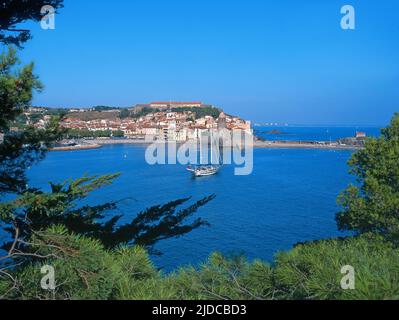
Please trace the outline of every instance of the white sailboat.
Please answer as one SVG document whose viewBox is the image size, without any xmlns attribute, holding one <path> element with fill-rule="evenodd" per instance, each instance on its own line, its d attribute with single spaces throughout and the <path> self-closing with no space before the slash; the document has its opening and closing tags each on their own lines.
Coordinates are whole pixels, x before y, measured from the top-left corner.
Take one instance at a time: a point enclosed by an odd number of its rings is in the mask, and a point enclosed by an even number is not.
<svg viewBox="0 0 399 320">
<path fill-rule="evenodd" d="M 194 167 L 190 166 L 186 169 L 191 172 L 192 172 L 195 177 L 199 177 L 206 176 L 214 175 L 217 173 L 218 173 L 220 166 L 210 165 L 206 165 L 208 166 L 202 166 Z"/>
<path fill-rule="evenodd" d="M 218 155 L 217 156 L 218 161 L 216 162 L 219 164 L 213 164 L 213 150 L 211 150 L 211 164 L 196 166 L 189 166 L 188 165 L 187 170 L 192 173 L 194 177 L 198 177 L 209 176 L 217 174 L 220 169 L 221 165 L 220 164 L 220 157 L 219 150 L 217 150 Z M 202 157 L 202 149 L 201 147 L 200 154 L 201 159 Z"/>
</svg>

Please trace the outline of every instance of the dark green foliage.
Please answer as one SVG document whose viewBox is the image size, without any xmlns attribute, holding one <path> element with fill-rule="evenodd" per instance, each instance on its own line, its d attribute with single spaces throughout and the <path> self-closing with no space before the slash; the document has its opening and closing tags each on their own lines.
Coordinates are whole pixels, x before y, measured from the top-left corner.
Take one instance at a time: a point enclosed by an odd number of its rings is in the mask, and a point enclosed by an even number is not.
<svg viewBox="0 0 399 320">
<path fill-rule="evenodd" d="M 187 207 L 179 210 L 178 207 L 186 203 L 190 198 L 181 199 L 162 205 L 151 207 L 140 213 L 135 217 L 131 223 L 118 227 L 115 232 L 111 234 L 109 238 L 103 242 L 108 246 L 113 247 L 121 243 L 129 244 L 133 243 L 151 248 L 159 241 L 174 237 L 180 236 L 190 232 L 194 229 L 204 225 L 209 225 L 204 219 L 198 218 L 188 224 L 184 225 L 184 221 L 200 208 L 216 197 L 212 195 L 202 199 Z"/>
<path fill-rule="evenodd" d="M 399 250 L 393 247 L 392 244 L 372 235 L 367 234 L 361 237 L 342 239 L 325 240 L 299 245 L 291 251 L 277 255 L 275 278 L 282 296 L 291 299 L 395 299 L 399 299 Z M 353 266 L 355 273 L 355 290 L 343 290 L 340 284 L 342 277 L 341 268 L 347 265 Z"/>
<path fill-rule="evenodd" d="M 32 257 L 29 263 L 19 266 L 0 275 L 0 298 L 13 299 L 120 299 L 124 300 L 137 299 L 167 300 L 196 299 L 239 299 L 243 300 L 260 299 L 332 299 L 399 299 L 399 251 L 388 242 L 366 235 L 361 237 L 338 240 L 328 240 L 300 245 L 288 252 L 278 254 L 273 267 L 261 261 L 249 262 L 241 256 L 228 258 L 217 253 L 213 254 L 208 261 L 198 268 L 187 267 L 169 275 L 164 275 L 154 267 L 144 249 L 140 247 L 123 247 L 107 250 L 97 241 L 69 233 L 62 227 L 53 227 L 44 232 L 35 233 L 30 241 L 30 250 Z M 55 267 L 56 291 L 44 291 L 39 285 L 42 277 L 40 270 L 45 264 Z M 355 267 L 355 290 L 343 290 L 340 285 L 342 277 L 341 268 L 346 265 Z"/>
<path fill-rule="evenodd" d="M 171 111 L 174 112 L 180 112 L 189 111 L 194 112 L 196 120 L 197 119 L 202 118 L 206 116 L 211 116 L 216 119 L 217 119 L 222 111 L 220 109 L 212 107 L 184 107 L 182 108 L 172 108 Z"/>
<path fill-rule="evenodd" d="M 21 69 L 17 69 L 19 61 L 16 55 L 16 50 L 10 47 L 7 52 L 3 52 L 0 56 L 0 106 L 1 110 L 0 125 L 0 130 L 4 132 L 8 130 L 12 121 L 23 112 L 24 108 L 32 99 L 33 90 L 41 90 L 42 86 L 37 77 L 33 72 L 33 65 L 32 63 L 26 66 Z"/>
<path fill-rule="evenodd" d="M 104 106 L 96 106 L 91 108 L 92 111 L 96 111 L 100 112 L 105 111 L 117 110 L 121 108 L 116 107 Z"/>
<path fill-rule="evenodd" d="M 395 248 L 388 242 L 368 236 L 363 237 L 338 240 L 325 240 L 299 245 L 290 251 L 279 253 L 276 258 L 273 267 L 261 261 L 256 261 L 249 263 L 241 257 L 229 259 L 217 254 L 212 255 L 208 262 L 198 269 L 192 268 L 184 268 L 172 277 L 175 291 L 178 299 L 190 298 L 195 299 L 275 299 L 279 300 L 306 299 L 399 299 L 399 250 Z M 355 290 L 342 290 L 341 285 L 341 268 L 349 264 L 355 268 Z"/>
<path fill-rule="evenodd" d="M 382 135 L 378 138 L 371 138 L 366 141 L 365 148 L 355 153 L 348 164 L 352 167 L 351 173 L 357 176 L 357 184 L 351 186 L 343 192 L 339 199 L 339 203 L 343 206 L 343 210 L 337 216 L 338 227 L 342 230 L 351 230 L 358 233 L 371 232 L 377 233 L 385 236 L 386 238 L 397 242 L 399 239 L 399 114 L 395 114 L 390 124 L 387 128 L 382 130 Z"/>
<path fill-rule="evenodd" d="M 16 193 L 21 194 L 29 189 L 25 171 L 34 164 L 43 159 L 48 150 L 61 135 L 62 133 L 58 125 L 58 121 L 55 119 L 50 122 L 45 130 L 36 130 L 31 127 L 26 128 L 24 131 L 14 132 L 6 134 L 3 143 L 0 144 L 0 194 L 5 193 Z"/>
<path fill-rule="evenodd" d="M 127 109 L 122 109 L 119 116 L 122 120 L 123 119 L 130 117 L 130 111 Z"/>
<path fill-rule="evenodd" d="M 103 248 L 99 242 L 94 240 L 77 236 L 70 236 L 64 228 L 60 227 L 54 227 L 46 232 L 36 233 L 31 240 L 32 245 L 31 249 L 35 256 L 49 257 L 46 259 L 32 259 L 15 277 L 15 282 L 10 282 L 10 286 L 15 285 L 19 290 L 12 290 L 6 298 L 13 299 L 43 299 L 47 300 L 58 299 L 106 299 L 110 297 L 118 277 L 117 265 L 114 263 L 113 256 Z M 43 290 L 40 285 L 40 281 L 43 276 L 41 272 L 41 266 L 50 265 L 55 268 L 56 290 L 52 291 Z"/>
<path fill-rule="evenodd" d="M 42 86 L 33 72 L 33 64 L 28 65 L 18 70 L 18 61 L 15 50 L 10 48 L 7 53 L 0 54 L 0 131 L 5 133 L 4 141 L 0 145 L 0 195 L 6 193 L 21 193 L 26 190 L 27 180 L 25 174 L 26 169 L 43 158 L 47 150 L 60 136 L 62 131 L 59 129 L 57 119 L 54 119 L 50 122 L 45 130 L 36 130 L 30 127 L 25 130 L 16 132 L 10 132 L 10 127 L 14 125 L 14 121 L 21 116 L 24 109 L 31 101 L 34 90 L 41 90 Z"/>
<path fill-rule="evenodd" d="M 207 262 L 201 265 L 198 269 L 193 267 L 182 268 L 176 273 L 170 276 L 178 299 L 191 299 L 232 300 L 272 299 L 274 290 L 273 283 L 273 270 L 268 264 L 258 260 L 250 263 L 242 256 L 238 256 L 227 258 L 219 253 L 215 253 L 210 256 Z"/>
<path fill-rule="evenodd" d="M 0 42 L 7 44 L 13 44 L 17 46 L 20 46 L 32 37 L 29 30 L 18 28 L 18 25 L 27 21 L 40 21 L 42 17 L 41 12 L 41 8 L 46 5 L 51 5 L 55 10 L 63 7 L 63 0 L 5 0 L 0 3 L 1 8 L 0 13 Z"/>
<path fill-rule="evenodd" d="M 69 234 L 65 228 L 60 226 L 55 226 L 44 232 L 35 233 L 30 242 L 32 258 L 29 262 L 15 271 L 7 273 L 6 277 L 0 275 L 0 298 L 15 299 L 43 299 L 47 300 L 58 299 L 95 299 L 99 300 L 119 298 L 134 285 L 148 279 L 157 278 L 160 274 L 153 266 L 145 250 L 139 247 L 121 247 L 109 252 L 102 246 L 100 242 L 76 235 Z M 40 271 L 45 264 L 54 267 L 56 284 L 56 290 L 52 291 L 43 290 L 39 284 L 43 275 Z"/>
<path fill-rule="evenodd" d="M 154 113 L 159 111 L 160 110 L 148 107 L 142 107 L 144 108 L 139 108 L 139 110 L 133 110 L 131 117 L 136 119 L 142 117 L 143 117 L 149 114 Z"/>
<path fill-rule="evenodd" d="M 66 116 L 66 115 L 69 111 L 68 109 L 62 108 L 48 108 L 44 111 L 44 115 L 48 115 L 57 117 L 61 119 Z"/>
<path fill-rule="evenodd" d="M 0 203 L 0 226 L 2 234 L 1 244 L 8 253 L 0 258 L 0 274 L 15 264 L 23 265 L 35 260 L 28 250 L 32 247 L 26 242 L 33 236 L 53 225 L 63 225 L 69 231 L 100 240 L 107 247 L 114 247 L 120 244 L 131 245 L 139 243 L 151 249 L 157 241 L 182 235 L 207 223 L 199 218 L 187 223 L 186 222 L 197 209 L 213 199 L 213 196 L 207 197 L 181 210 L 177 208 L 190 200 L 188 199 L 173 201 L 165 205 L 150 208 L 136 216 L 129 224 L 119 225 L 120 216 L 115 216 L 116 201 L 93 206 L 86 205 L 78 207 L 77 203 L 87 197 L 89 192 L 111 183 L 119 175 L 107 175 L 99 177 L 86 177 L 61 184 L 51 184 L 51 192 L 47 193 L 33 187 L 29 187 L 25 172 L 30 166 L 43 159 L 49 148 L 66 133 L 58 127 L 59 118 L 52 118 L 45 130 L 35 130 L 32 126 L 16 132 L 9 130 L 16 122 L 30 103 L 34 90 L 41 90 L 42 86 L 33 72 L 33 63 L 18 70 L 18 60 L 14 49 L 10 49 L 0 57 L 0 131 L 5 133 L 4 140 L 0 144 L 0 194 L 13 195 L 12 201 Z M 33 1 L 6 1 L 1 4 L 2 10 L 0 14 L 5 19 L 10 16 L 9 26 L 12 27 L 19 22 L 38 19 Z M 9 41 L 18 45 L 29 37 L 29 31 L 23 32 L 16 38 L 3 36 L 8 29 L 4 25 L 8 21 L 1 21 L 0 30 L 0 41 Z M 57 7 L 61 6 L 62 1 L 50 1 L 46 3 Z M 41 1 L 36 1 L 40 14 Z M 8 232 L 8 238 L 4 238 L 4 231 Z M 107 118 L 113 113 L 104 112 Z M 116 136 L 121 136 L 121 132 L 116 132 Z M 111 218 L 105 216 L 110 213 Z"/>
<path fill-rule="evenodd" d="M 119 224 L 120 217 L 112 214 L 118 202 L 105 203 L 95 206 L 77 206 L 92 191 L 111 183 L 119 175 L 108 175 L 100 177 L 86 177 L 61 184 L 52 184 L 49 194 L 27 186 L 25 170 L 44 157 L 47 150 L 61 135 L 56 118 L 51 121 L 46 130 L 25 129 L 19 132 L 10 132 L 9 128 L 19 122 L 23 111 L 30 102 L 33 90 L 40 90 L 41 86 L 30 64 L 18 71 L 15 52 L 11 49 L 0 57 L 0 131 L 6 133 L 4 141 L 0 146 L 0 193 L 16 193 L 15 200 L 0 203 L 0 226 L 9 233 L 11 242 L 3 247 L 8 250 L 0 259 L 0 299 L 395 299 L 399 299 L 399 252 L 397 245 L 399 236 L 399 115 L 395 115 L 390 126 L 383 130 L 381 138 L 367 140 L 365 149 L 358 152 L 351 159 L 352 172 L 358 176 L 358 185 L 349 187 L 342 195 L 340 201 L 344 209 L 337 217 L 339 228 L 364 234 L 353 238 L 325 240 L 298 245 L 288 252 L 278 254 L 272 266 L 261 261 L 249 262 L 241 256 L 227 258 L 216 252 L 199 268 L 189 267 L 183 268 L 170 275 L 164 275 L 153 266 L 143 246 L 151 250 L 157 241 L 182 235 L 206 223 L 200 218 L 184 224 L 197 210 L 215 197 L 211 196 L 179 210 L 190 199 L 181 199 L 150 208 L 138 214 L 131 222 L 124 225 Z M 0 15 L 0 42 L 20 45 L 30 37 L 29 30 L 14 30 L 16 25 L 27 20 L 40 20 L 40 6 L 50 4 L 57 8 L 62 7 L 62 0 L 47 1 L 3 0 Z M 40 271 L 45 264 L 55 268 L 56 289 L 52 291 L 43 290 L 39 285 L 43 275 Z M 343 290 L 340 285 L 342 277 L 341 268 L 347 264 L 355 268 L 355 290 Z M 220 110 L 212 108 L 180 108 L 172 111 L 193 111 L 198 118 L 208 115 L 218 118 Z M 157 111 L 144 108 L 134 116 L 140 116 Z M 122 110 L 119 115 L 124 118 L 128 114 Z"/>
<path fill-rule="evenodd" d="M 198 218 L 189 223 L 185 223 L 199 208 L 212 200 L 214 196 L 204 198 L 185 208 L 178 210 L 178 207 L 188 202 L 189 198 L 172 201 L 166 204 L 149 208 L 135 216 L 130 223 L 122 225 L 118 223 L 122 215 L 115 215 L 114 211 L 117 207 L 117 202 L 110 202 L 94 206 L 87 205 L 78 207 L 76 203 L 87 197 L 90 192 L 111 183 L 119 175 L 115 174 L 98 177 L 86 177 L 61 184 L 51 184 L 51 193 L 45 193 L 39 190 L 29 190 L 15 200 L 10 202 L 0 204 L 1 219 L 4 223 L 3 228 L 11 234 L 13 240 L 16 236 L 17 230 L 19 238 L 26 241 L 31 236 L 32 232 L 44 230 L 51 225 L 64 225 L 69 231 L 100 240 L 108 248 L 112 248 L 121 244 L 130 245 L 142 245 L 151 250 L 158 241 L 183 235 L 203 225 L 207 225 L 206 221 Z M 6 243 L 3 248 L 9 251 L 13 243 Z M 106 212 L 110 213 L 111 218 L 106 219 Z M 23 250 L 23 245 L 19 249 Z"/>
<path fill-rule="evenodd" d="M 116 131 L 112 131 L 111 136 L 116 138 L 120 138 L 124 137 L 124 132 L 121 130 L 114 130 Z"/>
</svg>

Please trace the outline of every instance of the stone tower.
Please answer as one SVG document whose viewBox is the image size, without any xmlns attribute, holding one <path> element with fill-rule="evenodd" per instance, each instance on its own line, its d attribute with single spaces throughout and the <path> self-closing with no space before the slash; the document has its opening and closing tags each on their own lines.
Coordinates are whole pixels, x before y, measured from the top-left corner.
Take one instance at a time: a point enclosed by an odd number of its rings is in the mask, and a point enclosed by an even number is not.
<svg viewBox="0 0 399 320">
<path fill-rule="evenodd" d="M 217 125 L 219 131 L 220 130 L 226 129 L 226 116 L 224 112 L 221 112 L 217 121 Z"/>
</svg>

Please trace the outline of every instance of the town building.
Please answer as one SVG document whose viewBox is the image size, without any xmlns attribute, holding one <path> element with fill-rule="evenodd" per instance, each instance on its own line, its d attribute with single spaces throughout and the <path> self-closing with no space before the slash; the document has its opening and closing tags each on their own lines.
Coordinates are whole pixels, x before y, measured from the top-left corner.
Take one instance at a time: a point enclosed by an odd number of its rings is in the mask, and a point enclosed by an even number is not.
<svg viewBox="0 0 399 320">
<path fill-rule="evenodd" d="M 184 108 L 187 107 L 193 108 L 194 107 L 199 107 L 203 106 L 203 103 L 201 102 L 173 102 L 169 101 L 171 102 L 153 102 L 148 105 L 152 108 L 161 109 Z"/>
<path fill-rule="evenodd" d="M 90 120 L 81 120 L 84 119 L 94 119 L 91 117 L 81 117 L 72 114 L 71 117 L 64 119 L 61 124 L 64 128 L 94 131 L 122 131 L 125 137 L 135 139 L 145 139 L 171 141 L 177 141 L 198 140 L 202 136 L 208 134 L 212 130 L 226 131 L 226 135 L 231 136 L 232 130 L 242 130 L 252 134 L 251 123 L 238 117 L 226 115 L 223 111 L 217 119 L 210 115 L 206 115 L 200 118 L 196 118 L 196 113 L 185 109 L 181 111 L 171 111 L 171 109 L 159 111 L 167 105 L 169 109 L 173 105 L 195 106 L 203 104 L 199 102 L 185 103 L 158 102 L 150 104 L 159 110 L 136 118 L 129 117 L 121 119 L 112 117 Z"/>
</svg>

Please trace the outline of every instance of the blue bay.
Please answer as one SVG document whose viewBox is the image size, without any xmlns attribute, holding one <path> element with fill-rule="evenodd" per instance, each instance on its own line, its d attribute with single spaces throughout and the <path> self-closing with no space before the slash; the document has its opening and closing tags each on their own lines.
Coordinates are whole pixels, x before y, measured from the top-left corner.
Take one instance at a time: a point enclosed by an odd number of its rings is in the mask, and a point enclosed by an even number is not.
<svg viewBox="0 0 399 320">
<path fill-rule="evenodd" d="M 121 200 L 120 209 L 114 213 L 123 215 L 122 221 L 128 221 L 140 211 L 150 206 L 160 204 L 183 197 L 192 197 L 192 201 L 197 200 L 207 195 L 216 194 L 217 198 L 199 210 L 194 217 L 202 217 L 210 223 L 210 227 L 202 227 L 180 238 L 167 240 L 159 243 L 156 248 L 163 252 L 162 256 L 154 257 L 155 263 L 166 270 L 172 270 L 181 265 L 196 264 L 206 259 L 212 251 L 219 251 L 225 253 L 243 253 L 251 259 L 258 258 L 271 261 L 276 251 L 290 249 L 295 243 L 305 241 L 345 235 L 336 230 L 335 215 L 339 209 L 336 203 L 337 196 L 354 179 L 348 173 L 347 163 L 352 151 L 320 150 L 254 149 L 254 172 L 248 176 L 234 176 L 234 166 L 224 166 L 218 175 L 194 180 L 182 165 L 167 165 L 149 166 L 144 159 L 145 147 L 132 145 L 114 145 L 95 150 L 50 153 L 45 160 L 31 169 L 29 173 L 31 186 L 40 186 L 48 191 L 48 181 L 60 182 L 72 178 L 77 178 L 85 174 L 101 174 L 118 172 L 122 174 L 113 185 L 94 192 L 89 199 L 92 204 L 112 200 Z M 326 128 L 307 128 L 315 135 L 324 133 Z"/>
</svg>

